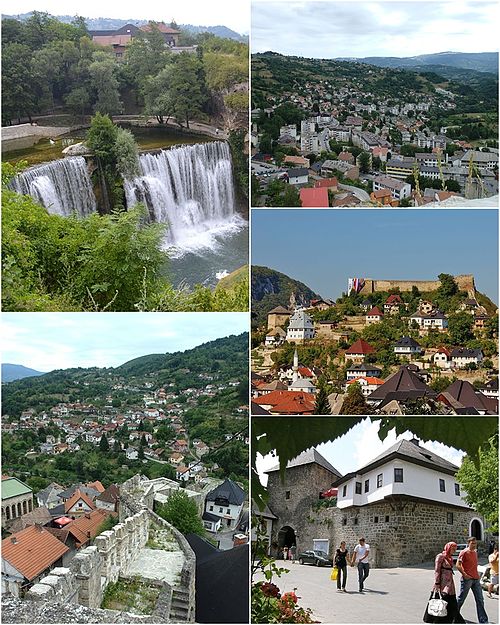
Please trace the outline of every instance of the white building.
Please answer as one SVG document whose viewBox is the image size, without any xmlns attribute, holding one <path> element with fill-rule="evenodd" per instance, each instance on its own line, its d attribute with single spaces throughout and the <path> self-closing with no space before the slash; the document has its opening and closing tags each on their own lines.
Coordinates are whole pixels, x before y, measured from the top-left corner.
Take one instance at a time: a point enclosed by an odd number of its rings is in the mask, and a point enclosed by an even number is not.
<svg viewBox="0 0 500 625">
<path fill-rule="evenodd" d="M 242 488 L 230 479 L 226 479 L 222 484 L 207 494 L 205 502 L 205 512 L 211 514 L 220 518 L 222 526 L 227 529 L 236 527 L 241 514 L 245 498 L 245 494 Z"/>
<path fill-rule="evenodd" d="M 465 368 L 467 365 L 472 364 L 478 365 L 483 359 L 483 355 L 481 349 L 455 348 L 451 353 L 452 366 L 456 368 Z"/>
<path fill-rule="evenodd" d="M 296 185 L 307 184 L 309 179 L 309 174 L 307 169 L 303 168 L 294 168 L 287 170 L 288 180 L 289 184 Z"/>
<path fill-rule="evenodd" d="M 377 377 L 371 377 L 363 376 L 347 381 L 346 386 L 346 392 L 351 384 L 358 383 L 361 389 L 364 396 L 367 397 L 375 390 L 380 386 L 384 384 L 383 380 Z"/>
<path fill-rule="evenodd" d="M 389 189 L 393 198 L 399 200 L 407 198 L 411 196 L 411 185 L 405 182 L 386 176 L 379 176 L 373 179 L 373 190 L 376 191 L 385 189 Z"/>
<path fill-rule="evenodd" d="M 403 337 L 396 342 L 393 349 L 395 354 L 402 356 L 407 356 L 420 355 L 424 351 L 421 347 L 415 340 L 410 337 L 405 336 L 407 337 Z"/>
<path fill-rule="evenodd" d="M 290 342 L 298 342 L 314 338 L 314 325 L 310 316 L 304 310 L 296 310 L 291 317 L 287 331 L 286 340 Z"/>
</svg>

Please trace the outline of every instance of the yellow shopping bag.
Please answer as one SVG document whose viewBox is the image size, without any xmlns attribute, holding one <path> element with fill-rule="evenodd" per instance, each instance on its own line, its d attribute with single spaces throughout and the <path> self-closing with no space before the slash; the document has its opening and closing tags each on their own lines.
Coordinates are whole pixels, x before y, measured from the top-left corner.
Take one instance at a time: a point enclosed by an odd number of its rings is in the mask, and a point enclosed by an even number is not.
<svg viewBox="0 0 500 625">
<path fill-rule="evenodd" d="M 336 581 L 338 576 L 338 568 L 333 566 L 330 578 L 332 581 Z"/>
</svg>

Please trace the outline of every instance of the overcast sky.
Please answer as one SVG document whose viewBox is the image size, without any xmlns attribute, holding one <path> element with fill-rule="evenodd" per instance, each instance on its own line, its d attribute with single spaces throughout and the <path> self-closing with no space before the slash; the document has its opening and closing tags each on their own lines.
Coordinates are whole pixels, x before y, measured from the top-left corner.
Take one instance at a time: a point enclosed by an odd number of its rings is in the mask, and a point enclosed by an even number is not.
<svg viewBox="0 0 500 625">
<path fill-rule="evenodd" d="M 247 313 L 3 313 L 2 318 L 2 362 L 23 365 L 42 372 L 64 368 L 97 366 L 102 367 L 118 366 L 133 358 L 150 354 L 183 351 L 212 340 L 248 331 L 249 318 Z"/>
<path fill-rule="evenodd" d="M 394 444 L 397 440 L 413 438 L 413 434 L 408 432 L 396 437 L 395 430 L 391 430 L 385 440 L 381 442 L 378 436 L 379 424 L 366 418 L 343 436 L 335 441 L 317 446 L 317 450 L 343 475 L 362 467 Z M 460 467 L 464 452 L 455 449 L 433 441 L 420 442 L 419 444 Z M 269 454 L 265 457 L 258 455 L 256 464 L 262 483 L 267 484 L 267 476 L 262 472 L 278 465 L 278 459 Z"/>
<path fill-rule="evenodd" d="M 439 273 L 474 274 L 476 288 L 498 304 L 498 211 L 493 209 L 372 209 L 303 210 L 283 209 L 257 209 L 252 211 L 252 264 L 267 266 L 304 283 L 322 297 L 337 298 L 346 290 L 348 277 L 401 280 L 436 280 Z"/>
<path fill-rule="evenodd" d="M 100 17 L 124 19 L 153 20 L 169 22 L 174 18 L 177 23 L 207 26 L 224 25 L 241 34 L 249 33 L 249 0 L 235 2 L 230 0 L 217 0 L 211 3 L 204 0 L 188 0 L 184 2 L 159 2 L 155 0 L 142 0 L 139 4 L 120 0 L 108 0 L 104 2 L 96 0 L 88 0 L 84 3 L 79 0 L 24 0 L 2 0 L 2 13 L 11 15 L 26 13 L 34 10 L 45 11 L 53 15 L 78 15 L 95 18 Z"/>
<path fill-rule="evenodd" d="M 447 51 L 478 52 L 498 50 L 498 2 L 478 0 L 423 0 L 415 1 L 387 0 L 376 2 L 326 0 L 322 1 L 252 0 L 252 28 L 251 39 L 253 52 L 275 51 L 287 55 L 321 58 L 380 56 L 410 56 Z"/>
</svg>

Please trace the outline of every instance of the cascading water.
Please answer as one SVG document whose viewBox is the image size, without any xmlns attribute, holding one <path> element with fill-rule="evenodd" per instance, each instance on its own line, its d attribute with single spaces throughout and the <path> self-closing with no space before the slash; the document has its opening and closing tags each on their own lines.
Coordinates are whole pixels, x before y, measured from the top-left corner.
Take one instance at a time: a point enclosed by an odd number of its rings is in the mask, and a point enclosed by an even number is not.
<svg viewBox="0 0 500 625">
<path fill-rule="evenodd" d="M 10 188 L 19 193 L 31 196 L 45 207 L 49 213 L 64 216 L 69 216 L 75 213 L 81 217 L 91 214 L 97 210 L 95 198 L 85 159 L 81 157 L 71 157 L 29 168 L 14 178 L 10 183 Z"/>
<path fill-rule="evenodd" d="M 174 247 L 181 254 L 187 251 L 195 251 L 205 248 L 216 249 L 220 243 L 218 239 L 241 229 L 244 222 L 235 210 L 231 156 L 228 144 L 224 142 L 211 142 L 163 150 L 156 154 L 144 154 L 140 156 L 141 176 L 125 181 L 124 186 L 128 207 L 140 202 L 144 203 L 148 209 L 151 221 L 169 224 L 165 243 L 166 247 Z"/>
</svg>

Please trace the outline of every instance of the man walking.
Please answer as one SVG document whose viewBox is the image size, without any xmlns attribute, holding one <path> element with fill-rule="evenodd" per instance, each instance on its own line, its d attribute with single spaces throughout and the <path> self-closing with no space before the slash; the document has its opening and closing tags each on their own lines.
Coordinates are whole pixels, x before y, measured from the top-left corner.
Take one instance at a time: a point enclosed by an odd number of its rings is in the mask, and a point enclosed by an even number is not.
<svg viewBox="0 0 500 625">
<path fill-rule="evenodd" d="M 462 575 L 458 605 L 459 610 L 460 610 L 471 588 L 474 595 L 478 619 L 479 623 L 488 623 L 488 618 L 484 606 L 483 590 L 480 584 L 480 576 L 478 572 L 477 541 L 475 537 L 469 537 L 467 541 L 468 547 L 460 552 L 457 563 L 457 568 Z"/>
<path fill-rule="evenodd" d="M 368 577 L 370 568 L 369 561 L 369 553 L 370 548 L 363 537 L 359 538 L 359 544 L 354 549 L 352 556 L 352 562 L 357 565 L 358 571 L 359 592 L 362 593 L 364 589 L 364 580 Z"/>
</svg>

